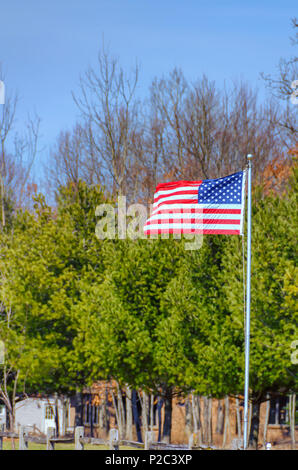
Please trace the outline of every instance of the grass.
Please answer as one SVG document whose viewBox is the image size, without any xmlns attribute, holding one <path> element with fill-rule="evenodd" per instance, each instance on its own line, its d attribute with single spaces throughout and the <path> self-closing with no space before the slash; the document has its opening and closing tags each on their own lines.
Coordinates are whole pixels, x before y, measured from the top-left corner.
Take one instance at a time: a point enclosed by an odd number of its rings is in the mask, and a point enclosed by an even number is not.
<svg viewBox="0 0 298 470">
<path fill-rule="evenodd" d="M 75 450 L 75 444 L 73 443 L 68 444 L 62 443 L 61 444 L 57 443 L 56 445 L 55 443 L 55 450 Z M 30 442 L 28 442 L 28 450 L 46 450 L 46 446 L 45 444 L 41 444 Z M 102 445 L 95 445 L 87 444 L 84 446 L 84 450 L 108 450 L 110 449 L 106 446 Z M 3 444 L 3 450 L 13 450 L 12 447 L 11 439 L 4 439 Z M 15 450 L 19 450 L 19 444 L 18 439 L 15 439 Z M 121 446 L 121 450 L 135 450 L 134 448 Z"/>
<path fill-rule="evenodd" d="M 65 444 L 61 443 L 62 444 L 55 444 L 55 450 L 75 450 L 75 446 L 74 443 L 69 444 Z M 95 445 L 87 444 L 84 446 L 84 450 L 109 450 L 108 446 L 100 445 Z M 46 444 L 40 444 L 29 442 L 28 445 L 28 450 L 46 450 Z M 288 442 L 286 443 L 280 444 L 272 447 L 272 450 L 291 450 L 291 446 Z M 3 450 L 12 450 L 11 439 L 4 439 L 3 444 Z M 121 450 L 137 450 L 131 447 L 121 446 Z M 19 444 L 18 439 L 15 439 L 15 450 L 19 450 Z M 298 450 L 298 445 L 296 445 L 294 449 Z"/>
</svg>

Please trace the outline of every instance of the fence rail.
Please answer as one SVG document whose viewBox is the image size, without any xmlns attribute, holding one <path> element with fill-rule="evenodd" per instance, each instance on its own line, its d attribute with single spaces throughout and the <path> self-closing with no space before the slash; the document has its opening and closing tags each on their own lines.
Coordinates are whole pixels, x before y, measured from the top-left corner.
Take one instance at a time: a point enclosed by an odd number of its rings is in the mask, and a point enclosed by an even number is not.
<svg viewBox="0 0 298 470">
<path fill-rule="evenodd" d="M 119 450 L 120 446 L 126 446 L 138 449 L 151 450 L 178 450 L 182 451 L 191 450 L 199 450 L 214 449 L 214 447 L 201 445 L 197 447 L 193 445 L 194 439 L 194 435 L 191 435 L 189 440 L 188 445 L 176 444 L 170 444 L 162 442 L 156 442 L 153 440 L 154 436 L 153 432 L 149 431 L 145 433 L 145 441 L 144 443 L 122 439 L 119 438 L 119 434 L 117 429 L 111 429 L 110 431 L 108 440 L 84 436 L 84 427 L 76 427 L 73 436 L 55 437 L 55 428 L 48 428 L 46 437 L 30 435 L 28 431 L 28 426 L 21 426 L 18 434 L 13 432 L 4 432 L 0 431 L 0 450 L 3 450 L 3 438 L 19 439 L 19 450 L 28 450 L 28 443 L 31 442 L 41 444 L 45 444 L 47 450 L 55 450 L 55 444 L 64 443 L 75 443 L 75 450 L 84 450 L 84 446 L 87 444 L 97 446 L 107 446 L 111 450 Z"/>
</svg>

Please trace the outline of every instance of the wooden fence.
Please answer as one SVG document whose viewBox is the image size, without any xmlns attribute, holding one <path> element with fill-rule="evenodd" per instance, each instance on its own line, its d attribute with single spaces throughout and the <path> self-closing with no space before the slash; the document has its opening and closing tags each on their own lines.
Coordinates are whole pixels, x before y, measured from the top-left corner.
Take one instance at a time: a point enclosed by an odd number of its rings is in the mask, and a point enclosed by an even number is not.
<svg viewBox="0 0 298 470">
<path fill-rule="evenodd" d="M 24 426 L 20 426 L 19 433 L 7 432 L 0 432 L 0 450 L 3 450 L 3 438 L 19 439 L 19 450 L 28 450 L 28 443 L 31 442 L 46 445 L 46 450 L 55 450 L 55 444 L 66 443 L 66 444 L 75 443 L 75 450 L 84 450 L 84 446 L 87 444 L 97 446 L 105 446 L 112 450 L 119 450 L 120 446 L 132 447 L 136 449 L 153 450 L 200 450 L 213 449 L 213 447 L 203 446 L 194 446 L 194 435 L 191 435 L 189 440 L 188 445 L 174 444 L 169 444 L 161 442 L 155 442 L 153 439 L 154 433 L 150 431 L 146 432 L 144 443 L 120 439 L 119 438 L 119 434 L 117 429 L 111 429 L 110 431 L 108 440 L 84 436 L 84 427 L 76 427 L 73 436 L 55 437 L 55 428 L 48 428 L 46 437 L 30 435 L 28 431 L 28 427 Z"/>
</svg>

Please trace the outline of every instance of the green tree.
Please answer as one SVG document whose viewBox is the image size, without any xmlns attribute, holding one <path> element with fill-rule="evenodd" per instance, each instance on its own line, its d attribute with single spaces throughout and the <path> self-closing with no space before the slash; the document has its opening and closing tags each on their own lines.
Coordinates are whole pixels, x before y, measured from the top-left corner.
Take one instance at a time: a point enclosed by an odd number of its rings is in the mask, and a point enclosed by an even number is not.
<svg viewBox="0 0 298 470">
<path fill-rule="evenodd" d="M 67 387 L 66 372 L 62 359 L 68 348 L 65 332 L 70 333 L 70 320 L 68 302 L 68 296 L 73 296 L 74 281 L 70 252 L 72 232 L 67 229 L 67 225 L 57 223 L 52 216 L 51 212 L 40 198 L 36 214 L 20 213 L 15 223 L 14 231 L 3 236 L 2 241 L 0 264 L 1 285 L 0 290 L 1 313 L 0 318 L 0 337 L 5 346 L 5 358 L 1 373 L 1 397 L 9 409 L 12 428 L 14 423 L 14 408 L 17 393 L 47 391 L 59 387 Z"/>
<path fill-rule="evenodd" d="M 184 249 L 184 241 L 172 240 L 157 240 L 119 241 L 106 243 L 104 251 L 106 268 L 104 283 L 94 282 L 92 286 L 88 280 L 81 282 L 82 300 L 74 307 L 81 337 L 75 339 L 78 351 L 84 349 L 87 359 L 85 366 L 90 372 L 90 382 L 100 375 L 105 378 L 115 378 L 121 383 L 150 390 L 164 398 L 165 402 L 166 416 L 163 434 L 164 439 L 170 439 L 172 400 L 174 393 L 186 393 L 193 389 L 208 394 L 222 395 L 231 385 L 225 383 L 224 370 L 214 376 L 219 364 L 212 367 L 212 361 L 222 359 L 222 351 L 217 351 L 222 342 L 218 321 L 221 317 L 218 305 L 220 285 L 217 281 L 224 237 L 206 237 L 202 250 L 190 252 Z M 226 345 L 226 354 L 233 354 Z M 221 375 L 220 385 L 216 379 Z M 209 377 L 211 367 L 213 376 Z M 233 371 L 231 366 L 230 375 Z"/>
<path fill-rule="evenodd" d="M 47 206 L 42 196 L 36 198 L 35 213 L 20 212 L 16 220 L 13 232 L 3 234 L 0 264 L 1 281 L 0 290 L 1 313 L 0 336 L 5 345 L 5 363 L 2 369 L 0 393 L 11 413 L 12 427 L 14 419 L 14 405 L 17 393 L 31 392 L 62 393 L 71 393 L 77 386 L 82 387 L 86 380 L 82 367 L 74 367 L 73 342 L 78 332 L 77 323 L 73 321 L 72 307 L 80 298 L 78 283 L 81 277 L 94 277 L 94 273 L 102 272 L 98 242 L 94 234 L 96 221 L 94 216 L 96 204 L 103 202 L 103 193 L 98 187 L 88 188 L 84 183 L 80 182 L 73 193 L 73 187 L 61 188 L 58 207 L 55 212 Z"/>
<path fill-rule="evenodd" d="M 291 188 L 283 197 L 275 195 L 261 198 L 261 192 L 255 191 L 252 220 L 252 262 L 250 366 L 250 396 L 253 406 L 253 416 L 250 440 L 250 444 L 256 446 L 258 437 L 260 403 L 265 399 L 267 393 L 286 393 L 297 390 L 297 368 L 291 362 L 290 354 L 291 350 L 291 343 L 297 336 L 297 246 L 296 242 L 297 224 L 297 166 L 291 182 Z M 241 360 L 238 364 L 241 368 L 240 380 L 237 388 L 243 389 L 244 366 L 243 335 L 244 324 L 243 319 L 243 280 L 240 269 L 236 269 L 241 263 L 241 239 L 233 238 L 227 246 L 223 262 L 222 281 L 225 293 L 226 309 L 230 312 L 229 333 L 237 339 Z"/>
<path fill-rule="evenodd" d="M 105 281 L 101 284 L 97 282 L 92 285 L 82 281 L 82 303 L 76 307 L 77 315 L 77 320 L 84 323 L 85 339 L 84 345 L 89 353 L 88 370 L 90 370 L 90 380 L 97 378 L 99 371 L 106 378 L 114 378 L 121 383 L 152 390 L 171 400 L 173 391 L 174 380 L 169 380 L 170 375 L 166 368 L 160 366 L 159 337 L 159 328 L 163 319 L 169 314 L 161 304 L 163 295 L 168 285 L 177 275 L 182 262 L 182 245 L 172 240 L 138 240 L 134 242 L 126 240 L 107 243 L 105 247 L 105 262 L 108 267 L 105 277 Z M 83 308 L 84 315 L 80 316 Z"/>
</svg>

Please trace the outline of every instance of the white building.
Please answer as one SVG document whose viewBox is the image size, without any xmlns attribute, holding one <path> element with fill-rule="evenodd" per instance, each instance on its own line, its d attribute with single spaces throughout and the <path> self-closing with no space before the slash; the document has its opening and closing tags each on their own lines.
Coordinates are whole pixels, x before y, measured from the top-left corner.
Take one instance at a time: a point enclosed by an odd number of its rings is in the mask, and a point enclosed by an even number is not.
<svg viewBox="0 0 298 470">
<path fill-rule="evenodd" d="M 48 398 L 34 398 L 30 397 L 16 403 L 15 416 L 15 430 L 17 433 L 20 426 L 27 426 L 31 427 L 36 431 L 45 434 L 47 433 L 47 428 L 51 427 L 56 428 L 55 415 L 55 398 L 52 397 Z M 59 434 L 62 435 L 66 432 L 70 432 L 73 431 L 73 425 L 71 422 L 71 417 L 73 414 L 71 411 L 70 402 L 63 405 L 63 401 L 59 399 L 57 400 L 58 410 Z"/>
<path fill-rule="evenodd" d="M 5 429 L 6 421 L 6 412 L 5 407 L 4 405 L 0 403 L 0 429 L 3 425 Z"/>
</svg>

